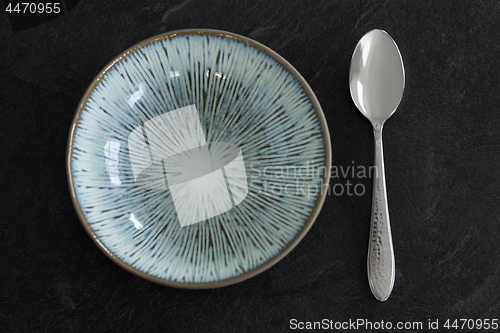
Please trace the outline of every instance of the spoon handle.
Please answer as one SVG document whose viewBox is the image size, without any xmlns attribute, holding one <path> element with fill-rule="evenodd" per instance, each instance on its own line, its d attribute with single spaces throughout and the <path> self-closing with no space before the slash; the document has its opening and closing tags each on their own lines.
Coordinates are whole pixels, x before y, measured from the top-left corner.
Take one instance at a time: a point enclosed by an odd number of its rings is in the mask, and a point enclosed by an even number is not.
<svg viewBox="0 0 500 333">
<path fill-rule="evenodd" d="M 386 189 L 384 165 L 382 137 L 382 126 L 374 126 L 375 146 L 375 167 L 372 204 L 372 211 L 370 233 L 370 240 L 368 250 L 367 268 L 370 287 L 373 294 L 379 301 L 385 301 L 390 295 L 393 288 L 395 275 L 395 263 L 389 217 Z"/>
</svg>

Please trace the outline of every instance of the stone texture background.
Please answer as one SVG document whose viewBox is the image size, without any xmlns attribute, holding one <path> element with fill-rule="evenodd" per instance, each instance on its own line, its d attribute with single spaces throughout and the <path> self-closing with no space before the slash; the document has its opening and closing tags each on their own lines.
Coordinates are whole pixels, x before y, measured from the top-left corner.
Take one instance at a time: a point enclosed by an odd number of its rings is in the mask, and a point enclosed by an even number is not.
<svg viewBox="0 0 500 333">
<path fill-rule="evenodd" d="M 305 321 L 364 319 L 375 321 L 423 321 L 462 318 L 500 318 L 500 309 L 500 43 L 500 3 L 496 1 L 306 1 L 298 0 L 276 1 L 75 1 L 63 0 L 61 14 L 48 17 L 8 15 L 0 5 L 0 207 L 0 328 L 5 332 L 290 332 L 290 319 Z M 157 34 L 184 28 L 210 28 L 234 32 L 257 40 L 284 56 L 304 77 L 316 93 L 326 115 L 332 141 L 334 167 L 366 166 L 373 163 L 373 138 L 370 124 L 356 109 L 351 100 L 348 85 L 350 56 L 361 35 L 376 27 L 389 32 L 399 45 L 406 68 L 406 89 L 400 108 L 385 126 L 384 137 L 388 194 L 396 259 L 396 282 L 391 298 L 382 304 L 371 296 L 365 273 L 371 203 L 371 178 L 334 177 L 331 184 L 362 184 L 366 189 L 364 196 L 329 195 L 312 230 L 288 256 L 265 273 L 239 284 L 215 290 L 194 291 L 173 289 L 147 282 L 119 268 L 102 254 L 82 228 L 71 202 L 66 179 L 65 157 L 70 124 L 79 101 L 94 76 L 114 57 L 137 42 Z"/>
</svg>

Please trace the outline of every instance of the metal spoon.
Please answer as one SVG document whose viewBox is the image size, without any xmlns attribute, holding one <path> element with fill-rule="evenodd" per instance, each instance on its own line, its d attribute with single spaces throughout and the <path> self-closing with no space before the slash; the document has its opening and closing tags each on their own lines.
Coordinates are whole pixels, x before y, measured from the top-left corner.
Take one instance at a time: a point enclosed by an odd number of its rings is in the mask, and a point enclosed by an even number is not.
<svg viewBox="0 0 500 333">
<path fill-rule="evenodd" d="M 403 63 L 398 47 L 389 34 L 382 30 L 372 30 L 363 36 L 357 44 L 352 57 L 350 71 L 350 90 L 352 99 L 359 110 L 373 125 L 375 141 L 375 167 L 370 235 L 367 264 L 369 284 L 373 294 L 379 301 L 385 301 L 390 295 L 394 284 L 395 272 L 395 263 L 390 225 L 386 191 L 382 138 L 382 131 L 385 121 L 394 113 L 400 102 L 403 94 L 405 82 L 405 75 Z"/>
</svg>

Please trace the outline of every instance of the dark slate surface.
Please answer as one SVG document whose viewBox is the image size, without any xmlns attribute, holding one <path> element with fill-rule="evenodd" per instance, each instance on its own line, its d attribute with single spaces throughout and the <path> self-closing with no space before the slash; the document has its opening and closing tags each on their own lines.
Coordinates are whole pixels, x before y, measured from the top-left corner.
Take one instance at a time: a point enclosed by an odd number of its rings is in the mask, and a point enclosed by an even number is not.
<svg viewBox="0 0 500 333">
<path fill-rule="evenodd" d="M 1 147 L 0 282 L 0 325 L 2 332 L 290 332 L 290 320 L 309 321 L 330 320 L 417 321 L 439 320 L 440 328 L 447 318 L 500 318 L 500 309 L 500 67 L 500 4 L 496 1 L 205 1 L 64 1 L 63 14 L 52 18 L 39 18 L 36 26 L 28 19 L 0 13 L 0 142 Z M 388 31 L 398 43 L 405 63 L 407 84 L 400 108 L 387 123 L 384 133 L 387 182 L 396 260 L 396 283 L 391 298 L 382 304 L 371 296 L 366 277 L 366 260 L 371 202 L 371 178 L 334 177 L 331 184 L 362 184 L 367 192 L 362 196 L 330 195 L 310 233 L 286 258 L 265 273 L 237 285 L 214 290 L 195 291 L 174 289 L 147 282 L 121 269 L 102 254 L 83 229 L 72 206 L 66 181 L 65 154 L 69 129 L 77 104 L 92 79 L 110 60 L 130 46 L 153 35 L 184 28 L 209 28 L 226 30 L 255 39 L 275 50 L 296 67 L 313 88 L 326 114 L 332 140 L 334 166 L 370 166 L 373 158 L 373 140 L 370 126 L 351 102 L 348 87 L 348 73 L 351 54 L 361 35 L 376 27 Z"/>
</svg>

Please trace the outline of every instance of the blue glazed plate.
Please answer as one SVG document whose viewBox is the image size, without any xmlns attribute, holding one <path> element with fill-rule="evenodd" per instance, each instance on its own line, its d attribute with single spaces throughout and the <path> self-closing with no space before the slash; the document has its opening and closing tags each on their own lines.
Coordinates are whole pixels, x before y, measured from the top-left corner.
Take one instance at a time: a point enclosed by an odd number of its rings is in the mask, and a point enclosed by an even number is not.
<svg viewBox="0 0 500 333">
<path fill-rule="evenodd" d="M 68 177 L 74 206 L 85 229 L 105 254 L 126 270 L 154 282 L 181 288 L 210 288 L 232 284 L 254 276 L 275 264 L 295 247 L 308 231 L 316 218 L 325 198 L 331 161 L 329 134 L 322 110 L 313 92 L 297 71 L 275 52 L 256 42 L 236 34 L 211 30 L 183 30 L 157 36 L 137 44 L 112 61 L 94 80 L 83 97 L 74 118 L 69 139 L 67 163 Z"/>
</svg>

